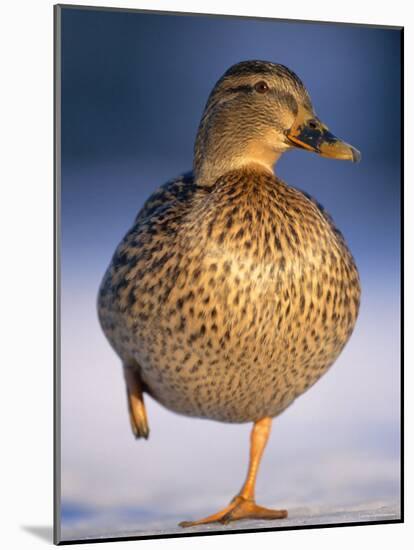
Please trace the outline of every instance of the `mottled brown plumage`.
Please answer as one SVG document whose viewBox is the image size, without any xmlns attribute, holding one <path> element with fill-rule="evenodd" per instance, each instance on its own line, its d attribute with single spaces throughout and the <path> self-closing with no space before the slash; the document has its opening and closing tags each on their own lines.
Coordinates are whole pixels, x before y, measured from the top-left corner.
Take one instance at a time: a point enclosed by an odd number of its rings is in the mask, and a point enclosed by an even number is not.
<svg viewBox="0 0 414 550">
<path fill-rule="evenodd" d="M 98 303 L 100 321 L 106 336 L 124 364 L 133 430 L 136 436 L 149 436 L 142 391 L 177 413 L 227 422 L 262 422 L 278 415 L 321 377 L 337 358 L 350 336 L 358 314 L 360 291 L 357 269 L 343 237 L 322 207 L 306 194 L 287 185 L 270 171 L 280 154 L 295 144 L 328 156 L 355 160 L 358 152 L 332 136 L 314 114 L 308 94 L 299 79 L 285 67 L 263 62 L 246 62 L 235 66 L 218 82 L 209 99 L 200 127 L 196 144 L 194 172 L 165 184 L 150 197 L 116 251 L 101 286 Z M 222 513 L 198 522 L 227 521 L 241 517 L 285 517 L 280 515 L 266 515 L 260 507 L 252 511 L 253 489 L 245 486 L 235 501 Z M 268 90 L 255 84 L 265 82 Z"/>
</svg>

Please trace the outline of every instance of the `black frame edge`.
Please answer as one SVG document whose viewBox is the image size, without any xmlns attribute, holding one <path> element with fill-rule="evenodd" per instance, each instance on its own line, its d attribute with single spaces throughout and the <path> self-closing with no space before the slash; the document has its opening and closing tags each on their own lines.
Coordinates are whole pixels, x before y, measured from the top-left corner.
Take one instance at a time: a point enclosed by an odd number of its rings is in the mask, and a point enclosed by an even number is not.
<svg viewBox="0 0 414 550">
<path fill-rule="evenodd" d="M 61 453 L 60 430 L 61 426 L 60 357 L 60 298 L 61 294 L 60 275 L 60 230 L 61 218 L 60 214 L 61 192 L 61 78 L 61 8 L 58 4 L 53 9 L 53 137 L 53 197 L 54 209 L 53 254 L 53 274 L 54 282 L 53 305 L 53 325 L 54 329 L 53 348 L 53 401 L 54 405 L 53 416 L 53 451 L 54 455 L 53 468 L 53 544 L 61 544 L 61 532 L 60 523 L 61 511 L 60 507 L 61 495 Z"/>
<path fill-rule="evenodd" d="M 359 23 L 354 23 L 339 21 L 329 21 L 307 20 L 258 16 L 237 15 L 229 14 L 217 14 L 197 12 L 188 12 L 156 10 L 137 8 L 130 8 L 98 6 L 67 4 L 56 4 L 59 8 L 99 11 L 112 11 L 138 13 L 146 14 L 163 15 L 190 16 L 204 16 L 216 18 L 229 18 L 244 19 L 264 21 L 277 21 L 283 23 L 317 24 L 330 25 L 330 24 L 384 29 L 395 30 L 402 30 L 404 26 L 394 25 Z"/>
</svg>

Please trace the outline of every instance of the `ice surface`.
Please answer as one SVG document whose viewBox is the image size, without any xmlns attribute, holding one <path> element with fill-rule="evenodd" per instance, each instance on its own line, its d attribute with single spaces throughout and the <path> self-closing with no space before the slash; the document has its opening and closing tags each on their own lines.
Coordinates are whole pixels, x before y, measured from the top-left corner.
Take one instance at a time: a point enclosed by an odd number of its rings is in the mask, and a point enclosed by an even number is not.
<svg viewBox="0 0 414 550">
<path fill-rule="evenodd" d="M 183 516 L 167 516 L 157 519 L 137 510 L 134 516 L 133 510 L 123 511 L 117 511 L 111 510 L 106 513 L 99 513 L 93 518 L 89 518 L 85 521 L 81 519 L 65 526 L 63 533 L 63 540 L 107 538 L 190 533 L 211 531 L 218 532 L 232 530 L 246 530 L 266 528 L 283 528 L 299 526 L 309 526 L 335 524 L 344 524 L 360 522 L 400 520 L 400 509 L 397 503 L 372 502 L 345 508 L 332 509 L 315 507 L 297 507 L 289 510 L 289 518 L 282 520 L 243 520 L 225 525 L 217 523 L 182 529 L 177 523 L 182 520 Z M 208 510 L 198 511 L 197 517 L 208 512 Z"/>
</svg>

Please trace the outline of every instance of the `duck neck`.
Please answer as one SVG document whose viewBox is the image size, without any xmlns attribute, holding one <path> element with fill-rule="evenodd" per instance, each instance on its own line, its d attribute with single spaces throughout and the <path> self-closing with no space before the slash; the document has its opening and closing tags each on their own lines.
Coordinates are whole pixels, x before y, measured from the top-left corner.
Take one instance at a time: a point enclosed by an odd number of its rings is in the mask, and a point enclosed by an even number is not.
<svg viewBox="0 0 414 550">
<path fill-rule="evenodd" d="M 250 166 L 261 171 L 265 171 L 273 175 L 273 168 L 283 151 L 275 149 L 266 142 L 263 135 L 256 132 L 247 124 L 243 125 L 237 117 L 220 116 L 220 113 L 210 117 L 208 112 L 201 121 L 195 144 L 193 170 L 197 184 L 209 186 L 214 184 L 219 178 L 228 172 Z"/>
<path fill-rule="evenodd" d="M 264 156 L 250 155 L 246 152 L 244 153 L 226 156 L 225 155 L 215 156 L 216 155 L 207 156 L 200 164 L 194 163 L 194 169 L 195 181 L 200 185 L 211 186 L 223 175 L 231 171 L 238 170 L 249 167 L 256 171 L 265 172 L 274 175 L 273 166 L 280 155 L 276 158 L 271 160 L 263 157 Z"/>
</svg>

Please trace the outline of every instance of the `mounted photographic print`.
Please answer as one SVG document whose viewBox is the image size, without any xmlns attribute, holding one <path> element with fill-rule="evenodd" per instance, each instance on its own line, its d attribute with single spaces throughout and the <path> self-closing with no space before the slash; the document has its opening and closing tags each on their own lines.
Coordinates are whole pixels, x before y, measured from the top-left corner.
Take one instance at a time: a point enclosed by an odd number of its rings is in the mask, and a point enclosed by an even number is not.
<svg viewBox="0 0 414 550">
<path fill-rule="evenodd" d="M 56 326 L 55 417 L 55 543 L 184 536 L 402 521 L 401 346 L 402 28 L 56 5 L 55 10 Z"/>
</svg>

